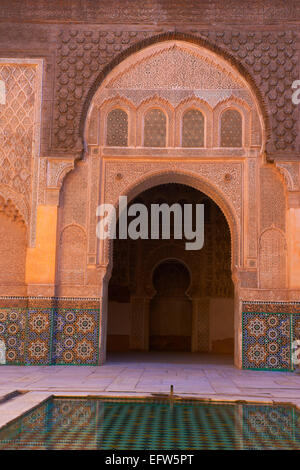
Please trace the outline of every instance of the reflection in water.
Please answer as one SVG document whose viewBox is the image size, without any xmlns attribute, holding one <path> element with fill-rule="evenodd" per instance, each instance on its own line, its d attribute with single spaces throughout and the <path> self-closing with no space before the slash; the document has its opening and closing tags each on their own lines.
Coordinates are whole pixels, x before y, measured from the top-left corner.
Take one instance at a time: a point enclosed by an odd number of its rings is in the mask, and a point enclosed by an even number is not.
<svg viewBox="0 0 300 470">
<path fill-rule="evenodd" d="M 162 400 L 150 401 L 123 399 L 51 399 L 0 430 L 0 449 L 148 449 L 152 450 L 163 449 L 300 449 L 300 413 L 293 408 L 288 406 L 216 403 L 212 404 L 203 402 L 187 401 L 170 403 Z"/>
</svg>

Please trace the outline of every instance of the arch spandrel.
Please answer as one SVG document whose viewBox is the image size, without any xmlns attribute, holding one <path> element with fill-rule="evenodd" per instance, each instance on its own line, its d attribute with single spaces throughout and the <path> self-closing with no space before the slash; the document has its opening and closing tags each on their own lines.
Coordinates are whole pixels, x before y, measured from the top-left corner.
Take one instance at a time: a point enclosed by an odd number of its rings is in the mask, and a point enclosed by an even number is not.
<svg viewBox="0 0 300 470">
<path fill-rule="evenodd" d="M 231 246 L 232 270 L 240 265 L 241 258 L 240 235 L 240 229 L 241 229 L 239 217 L 237 217 L 236 211 L 232 205 L 229 198 L 220 191 L 218 187 L 212 184 L 207 179 L 201 178 L 196 173 L 187 172 L 182 169 L 181 171 L 172 169 L 166 169 L 165 167 L 160 170 L 157 169 L 146 175 L 138 177 L 139 179 L 134 179 L 134 183 L 130 184 L 120 192 L 116 189 L 115 194 L 109 189 L 104 202 L 112 204 L 117 208 L 119 195 L 126 195 L 128 198 L 128 203 L 144 191 L 158 185 L 170 183 L 177 183 L 192 187 L 204 193 L 208 196 L 219 206 L 226 218 L 231 234 Z M 98 244 L 99 253 L 98 258 L 101 264 L 107 265 L 112 264 L 112 256 L 113 240 L 107 239 Z"/>
</svg>

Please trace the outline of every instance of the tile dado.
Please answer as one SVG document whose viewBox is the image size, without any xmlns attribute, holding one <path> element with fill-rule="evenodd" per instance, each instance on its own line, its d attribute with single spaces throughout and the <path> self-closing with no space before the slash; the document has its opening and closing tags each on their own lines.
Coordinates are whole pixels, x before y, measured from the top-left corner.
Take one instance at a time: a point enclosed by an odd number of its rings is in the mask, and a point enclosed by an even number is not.
<svg viewBox="0 0 300 470">
<path fill-rule="evenodd" d="M 247 369 L 274 370 L 293 370 L 295 366 L 294 367 L 292 359 L 293 349 L 293 342 L 300 339 L 300 302 L 243 302 L 242 307 L 243 363 L 243 368 Z"/>
<path fill-rule="evenodd" d="M 35 298 L 1 297 L 0 302 L 0 340 L 5 346 L 5 358 L 6 364 L 17 365 L 49 365 L 54 364 L 98 365 L 100 318 L 100 299 Z M 274 302 L 243 302 L 242 319 L 243 341 L 243 369 L 292 370 L 292 342 L 296 339 L 300 339 L 300 303 Z"/>
<path fill-rule="evenodd" d="M 74 299 L 52 298 L 0 298 L 0 340 L 5 346 L 5 363 L 12 365 L 46 365 L 56 364 L 98 365 L 99 336 L 99 320 L 100 316 L 99 299 Z"/>
</svg>

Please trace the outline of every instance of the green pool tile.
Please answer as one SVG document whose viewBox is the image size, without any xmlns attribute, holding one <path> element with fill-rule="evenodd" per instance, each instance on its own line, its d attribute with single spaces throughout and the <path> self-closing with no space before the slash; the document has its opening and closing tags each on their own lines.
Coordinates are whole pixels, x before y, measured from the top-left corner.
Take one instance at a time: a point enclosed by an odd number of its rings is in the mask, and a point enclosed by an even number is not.
<svg viewBox="0 0 300 470">
<path fill-rule="evenodd" d="M 182 450 L 211 449 L 300 449 L 300 413 L 290 406 L 223 403 L 212 403 L 192 401 L 169 402 L 165 401 L 119 399 L 88 399 L 84 398 L 60 399 L 49 399 L 49 400 L 33 410 L 23 415 L 16 421 L 0 429 L 0 449 L 124 449 L 141 450 L 178 449 Z"/>
</svg>

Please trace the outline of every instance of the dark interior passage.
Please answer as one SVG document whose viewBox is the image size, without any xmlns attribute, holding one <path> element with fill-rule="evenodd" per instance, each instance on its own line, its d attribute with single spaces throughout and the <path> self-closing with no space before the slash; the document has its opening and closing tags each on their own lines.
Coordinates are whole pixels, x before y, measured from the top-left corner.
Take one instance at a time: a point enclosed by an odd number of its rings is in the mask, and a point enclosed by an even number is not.
<svg viewBox="0 0 300 470">
<path fill-rule="evenodd" d="M 150 211 L 151 203 L 183 204 L 204 204 L 204 247 L 200 250 L 185 250 L 185 240 L 174 239 L 171 228 L 171 239 L 115 239 L 113 245 L 113 270 L 109 286 L 107 351 L 127 351 L 131 350 L 148 351 L 189 351 L 221 354 L 233 354 L 234 314 L 233 284 L 231 278 L 231 242 L 229 228 L 225 217 L 220 209 L 208 196 L 193 188 L 179 184 L 164 184 L 152 188 L 140 194 L 131 204 L 138 202 L 144 204 Z"/>
<path fill-rule="evenodd" d="M 150 302 L 150 339 L 149 350 L 157 350 L 191 351 L 192 315 L 192 304 L 186 293 L 190 283 L 190 276 L 186 267 L 181 263 L 175 260 L 169 260 L 160 264 L 155 270 L 153 276 L 153 284 L 157 293 Z"/>
</svg>

